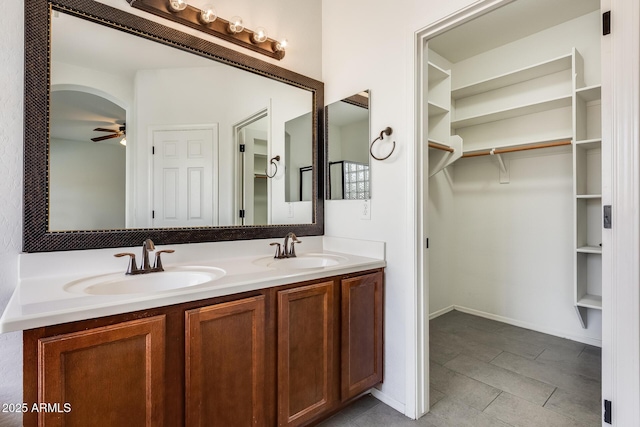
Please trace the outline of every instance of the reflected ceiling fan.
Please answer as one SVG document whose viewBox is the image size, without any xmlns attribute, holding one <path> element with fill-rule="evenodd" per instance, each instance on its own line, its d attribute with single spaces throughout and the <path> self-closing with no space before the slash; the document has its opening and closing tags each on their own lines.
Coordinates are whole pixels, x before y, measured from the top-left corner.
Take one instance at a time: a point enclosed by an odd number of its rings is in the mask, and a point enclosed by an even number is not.
<svg viewBox="0 0 640 427">
<path fill-rule="evenodd" d="M 126 124 L 118 126 L 118 130 L 103 128 L 95 128 L 94 131 L 101 132 L 107 132 L 111 135 L 107 135 L 93 138 L 90 139 L 94 142 L 99 142 L 110 139 L 122 137 L 126 142 Z M 127 144 L 125 142 L 123 145 Z"/>
</svg>

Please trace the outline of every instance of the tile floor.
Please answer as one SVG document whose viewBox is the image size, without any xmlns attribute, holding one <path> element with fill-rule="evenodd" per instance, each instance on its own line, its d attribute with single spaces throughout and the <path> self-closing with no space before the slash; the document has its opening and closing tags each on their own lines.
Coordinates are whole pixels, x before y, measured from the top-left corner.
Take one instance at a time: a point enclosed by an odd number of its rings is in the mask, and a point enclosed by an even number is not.
<svg viewBox="0 0 640 427">
<path fill-rule="evenodd" d="M 409 426 L 432 427 L 444 426 L 461 427 L 509 426 L 516 427 L 579 427 L 600 426 L 601 388 L 601 353 L 599 348 L 455 311 L 430 321 L 430 379 L 431 411 L 419 420 L 411 420 L 368 394 L 318 426 L 325 427 L 399 427 Z"/>
</svg>

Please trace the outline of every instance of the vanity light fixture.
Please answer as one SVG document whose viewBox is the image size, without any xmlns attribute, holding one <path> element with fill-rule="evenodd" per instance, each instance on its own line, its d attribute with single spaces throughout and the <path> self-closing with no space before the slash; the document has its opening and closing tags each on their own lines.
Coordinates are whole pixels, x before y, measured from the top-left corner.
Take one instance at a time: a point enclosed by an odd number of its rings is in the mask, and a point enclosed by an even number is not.
<svg viewBox="0 0 640 427">
<path fill-rule="evenodd" d="M 251 37 L 252 42 L 256 44 L 259 44 L 265 42 L 268 38 L 266 29 L 262 27 L 257 27 L 254 31 Z"/>
<path fill-rule="evenodd" d="M 273 49 L 276 51 L 283 51 L 287 48 L 288 42 L 289 41 L 285 38 L 284 38 L 279 41 L 277 41 L 273 42 Z"/>
<path fill-rule="evenodd" d="M 169 0 L 169 7 L 172 11 L 177 12 L 184 10 L 188 5 L 187 1 L 185 0 Z"/>
<path fill-rule="evenodd" d="M 189 4 L 187 0 L 126 0 L 133 7 L 190 27 L 260 53 L 275 59 L 281 60 L 284 56 L 287 43 L 286 39 L 278 40 L 268 38 L 266 29 L 259 27 L 252 31 L 246 28 L 240 16 L 234 16 L 229 21 L 218 17 L 213 5 L 208 3 L 200 9 Z"/>
<path fill-rule="evenodd" d="M 233 16 L 229 22 L 227 27 L 228 31 L 232 34 L 236 34 L 240 33 L 244 30 L 244 26 L 242 18 L 238 16 Z"/>
<path fill-rule="evenodd" d="M 215 9 L 212 4 L 207 4 L 202 7 L 202 8 L 200 12 L 200 19 L 203 24 L 209 24 L 213 22 L 217 19 L 217 14 Z"/>
</svg>

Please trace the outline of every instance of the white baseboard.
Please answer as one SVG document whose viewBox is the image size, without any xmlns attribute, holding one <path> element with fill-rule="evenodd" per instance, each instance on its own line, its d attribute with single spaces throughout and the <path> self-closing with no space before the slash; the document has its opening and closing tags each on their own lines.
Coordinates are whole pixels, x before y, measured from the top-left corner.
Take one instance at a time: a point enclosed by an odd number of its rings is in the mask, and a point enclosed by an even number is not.
<svg viewBox="0 0 640 427">
<path fill-rule="evenodd" d="M 459 311 L 485 318 L 498 321 L 512 325 L 555 336 L 568 339 L 582 343 L 598 347 L 602 347 L 602 340 L 570 334 L 563 331 L 547 328 L 542 328 L 537 325 L 522 321 L 497 315 L 477 310 L 455 305 L 452 308 Z M 442 316 L 443 313 L 437 314 Z"/>
<path fill-rule="evenodd" d="M 451 306 L 438 310 L 434 312 L 429 315 L 429 320 L 432 320 L 451 311 L 455 309 L 455 307 L 456 306 L 452 305 Z"/>
<path fill-rule="evenodd" d="M 374 397 L 389 406 L 396 410 L 404 415 L 405 413 L 405 404 L 398 401 L 390 397 L 376 388 L 372 388 L 370 391 L 373 397 Z"/>
</svg>

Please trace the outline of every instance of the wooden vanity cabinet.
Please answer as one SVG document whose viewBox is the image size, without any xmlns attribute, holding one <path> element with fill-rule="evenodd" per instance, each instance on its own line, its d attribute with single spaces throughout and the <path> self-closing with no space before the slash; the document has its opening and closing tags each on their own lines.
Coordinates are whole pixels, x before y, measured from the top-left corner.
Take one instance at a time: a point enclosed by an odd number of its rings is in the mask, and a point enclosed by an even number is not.
<svg viewBox="0 0 640 427">
<path fill-rule="evenodd" d="M 239 426 L 265 426 L 265 359 L 266 355 L 265 302 L 264 295 L 194 309 L 185 311 L 186 332 L 185 385 L 186 426 L 223 426 L 228 427 Z"/>
<path fill-rule="evenodd" d="M 28 330 L 23 333 L 23 378 L 24 400 L 28 406 L 59 402 L 71 404 L 71 411 L 67 413 L 48 413 L 28 411 L 23 416 L 23 426 L 132 426 L 151 427 L 196 425 L 217 426 L 267 426 L 275 424 L 275 391 L 265 386 L 266 379 L 274 377 L 275 351 L 273 345 L 265 344 L 268 331 L 274 328 L 266 319 L 273 317 L 273 289 L 257 291 Z M 257 423 L 244 424 L 245 418 L 258 419 Z M 237 353 L 248 351 L 252 356 Z M 219 422 L 220 413 L 226 417 Z M 236 422 L 226 422 L 230 418 Z"/>
<path fill-rule="evenodd" d="M 370 272 L 346 275 L 141 311 L 28 330 L 24 332 L 24 399 L 30 410 L 23 414 L 24 426 L 185 426 L 266 427 L 312 425 L 334 412 L 382 380 L 382 269 Z M 33 405 L 49 404 L 47 410 L 31 411 Z M 65 403 L 70 404 L 69 411 L 65 412 Z"/>
<path fill-rule="evenodd" d="M 278 320 L 277 333 L 278 337 L 277 356 L 278 390 L 278 426 L 300 426 L 334 408 L 337 397 L 336 390 L 337 378 L 335 369 L 337 361 L 336 352 L 339 343 L 337 326 L 339 320 L 337 287 L 334 280 L 278 291 Z"/>
<path fill-rule="evenodd" d="M 341 401 L 346 401 L 369 389 L 382 381 L 383 356 L 383 275 L 381 271 L 370 274 L 348 278 L 341 280 Z"/>
<path fill-rule="evenodd" d="M 24 415 L 24 425 L 58 426 L 117 425 L 140 426 L 164 426 L 166 341 L 165 326 L 165 316 L 160 315 L 38 339 L 36 352 L 37 364 L 37 389 L 29 391 L 25 386 L 25 394 L 28 410 Z M 34 393 L 35 398 L 29 399 L 27 393 Z M 33 402 L 39 402 L 34 412 Z M 30 379 L 25 371 L 25 382 Z"/>
</svg>

